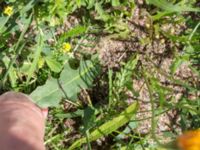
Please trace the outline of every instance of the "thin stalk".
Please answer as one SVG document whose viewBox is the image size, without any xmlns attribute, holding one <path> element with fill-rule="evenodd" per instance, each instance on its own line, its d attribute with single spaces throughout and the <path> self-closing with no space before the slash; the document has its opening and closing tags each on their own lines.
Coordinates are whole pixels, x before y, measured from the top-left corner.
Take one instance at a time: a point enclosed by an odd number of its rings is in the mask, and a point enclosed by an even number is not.
<svg viewBox="0 0 200 150">
<path fill-rule="evenodd" d="M 145 72 L 144 73 L 144 79 L 147 86 L 150 98 L 151 108 L 152 115 L 151 118 L 151 129 L 152 127 L 151 131 L 152 137 L 160 146 L 161 144 L 160 142 L 157 138 L 155 132 L 156 128 L 155 113 L 155 109 L 156 109 L 154 105 L 154 102 L 152 89 L 148 80 L 148 78 Z"/>
<path fill-rule="evenodd" d="M 60 134 L 58 134 L 54 136 L 45 141 L 44 144 L 45 145 L 51 142 L 60 137 Z"/>
<path fill-rule="evenodd" d="M 190 35 L 188 39 L 190 42 L 192 38 L 195 33 L 200 25 L 200 21 L 195 27 L 191 34 Z"/>
<path fill-rule="evenodd" d="M 91 99 L 87 91 L 88 90 L 83 89 L 83 93 L 85 94 L 87 102 L 88 102 L 88 106 L 92 107 L 93 108 L 92 100 Z"/>
<path fill-rule="evenodd" d="M 112 97 L 113 94 L 113 90 L 112 92 L 113 88 L 113 81 L 112 80 L 113 72 L 110 68 L 108 72 L 109 84 L 109 109 L 110 109 L 112 102 L 113 95 Z"/>
<path fill-rule="evenodd" d="M 151 117 L 145 117 L 147 118 L 140 119 L 130 120 L 130 122 L 137 122 L 147 120 L 153 118 Z M 155 114 L 155 118 L 156 117 L 165 113 L 171 110 L 172 109 L 168 109 L 158 114 Z"/>
<path fill-rule="evenodd" d="M 134 139 L 135 138 L 141 138 L 141 136 L 133 135 L 131 133 L 127 133 L 121 132 L 117 130 L 112 133 L 122 134 L 122 135 L 130 137 Z M 116 136 L 114 134 L 111 135 Z"/>
<path fill-rule="evenodd" d="M 158 67 L 157 66 L 147 55 L 146 57 L 154 66 L 158 73 L 159 73 L 167 78 L 177 84 L 185 87 L 186 88 L 190 89 L 191 90 L 197 91 L 197 89 L 193 87 L 191 87 L 185 80 L 184 83 L 181 81 L 177 79 L 174 79 L 174 77 L 169 75 L 162 69 Z"/>
<path fill-rule="evenodd" d="M 60 150 L 54 143 L 53 146 L 55 149 L 56 150 Z"/>
<path fill-rule="evenodd" d="M 78 105 L 78 104 L 73 102 L 69 100 L 68 101 L 68 97 L 67 94 L 59 81 L 58 79 L 57 82 L 60 89 L 63 93 L 65 96 L 65 101 L 69 103 L 70 104 L 74 105 L 76 107 L 80 107 L 80 105 Z"/>
<path fill-rule="evenodd" d="M 86 139 L 88 147 L 88 150 L 92 150 L 89 138 L 89 130 L 87 130 L 86 133 Z"/>
<path fill-rule="evenodd" d="M 51 130 L 46 137 L 48 137 L 52 136 L 52 135 L 54 132 L 54 130 L 55 132 L 58 127 L 58 124 L 56 124 L 56 126 L 51 129 Z"/>
</svg>

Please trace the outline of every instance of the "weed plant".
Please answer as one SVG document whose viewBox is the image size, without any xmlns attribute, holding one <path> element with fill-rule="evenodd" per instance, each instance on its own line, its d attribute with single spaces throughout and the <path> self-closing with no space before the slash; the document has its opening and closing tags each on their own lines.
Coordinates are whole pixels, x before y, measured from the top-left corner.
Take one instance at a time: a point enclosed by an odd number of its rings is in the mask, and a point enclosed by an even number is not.
<svg viewBox="0 0 200 150">
<path fill-rule="evenodd" d="M 47 149 L 57 150 L 72 149 L 117 149 L 123 150 L 176 149 L 176 137 L 184 131 L 200 128 L 200 88 L 199 84 L 200 68 L 200 3 L 196 0 L 116 0 L 28 0 L 0 0 L 0 93 L 11 90 L 30 94 L 34 102 L 41 107 L 49 107 L 50 111 L 47 122 L 45 142 Z M 103 65 L 100 50 L 95 50 L 100 40 L 106 38 L 123 42 L 139 39 L 139 45 L 151 45 L 158 39 L 158 44 L 166 42 L 165 53 L 153 54 L 153 50 L 149 52 L 137 49 L 129 53 L 125 50 L 121 57 L 126 53 L 127 57 L 119 62 L 120 67 L 116 68 Z M 148 33 L 146 37 L 136 37 L 131 27 L 130 23 L 136 9 L 145 10 L 146 22 L 139 29 Z M 169 130 L 158 134 L 160 128 L 157 124 L 160 116 L 169 112 L 176 112 L 178 119 L 172 123 Z M 143 104 L 141 97 L 141 90 L 145 88 L 150 109 L 145 111 L 149 113 L 151 117 L 138 118 L 138 114 L 142 113 L 140 109 Z M 156 57 L 161 57 L 167 54 L 170 59 L 168 63 L 169 69 L 163 68 L 155 61 Z M 142 134 L 138 130 L 144 120 L 151 120 L 149 123 L 150 129 L 148 133 Z M 178 73 L 184 64 L 190 71 L 189 75 L 183 71 L 181 77 Z M 139 90 L 135 88 L 136 81 L 142 81 L 143 83 Z M 161 30 L 165 26 L 170 26 L 170 30 Z M 177 90 L 181 90 L 181 96 L 177 98 Z M 139 14 L 139 17 L 144 17 L 144 14 Z"/>
</svg>

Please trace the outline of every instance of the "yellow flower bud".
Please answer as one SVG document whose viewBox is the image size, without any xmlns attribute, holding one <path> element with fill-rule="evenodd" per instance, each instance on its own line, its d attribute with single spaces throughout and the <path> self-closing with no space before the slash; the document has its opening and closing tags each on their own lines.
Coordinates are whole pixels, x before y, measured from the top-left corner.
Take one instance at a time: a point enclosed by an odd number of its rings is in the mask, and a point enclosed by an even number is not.
<svg viewBox="0 0 200 150">
<path fill-rule="evenodd" d="M 63 43 L 61 52 L 63 53 L 67 53 L 70 52 L 71 48 L 71 47 L 70 43 Z"/>
<path fill-rule="evenodd" d="M 44 65 L 45 62 L 43 58 L 41 56 L 38 61 L 38 68 L 41 69 Z"/>
<path fill-rule="evenodd" d="M 5 14 L 9 16 L 11 16 L 13 13 L 13 7 L 9 6 L 5 7 L 5 8 L 3 12 Z"/>
</svg>

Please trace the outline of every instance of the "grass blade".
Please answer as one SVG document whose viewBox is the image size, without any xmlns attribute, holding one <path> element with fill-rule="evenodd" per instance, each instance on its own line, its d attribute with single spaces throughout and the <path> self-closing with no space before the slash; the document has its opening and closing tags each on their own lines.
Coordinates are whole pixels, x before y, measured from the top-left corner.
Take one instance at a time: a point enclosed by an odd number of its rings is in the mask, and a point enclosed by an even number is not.
<svg viewBox="0 0 200 150">
<path fill-rule="evenodd" d="M 34 60 L 33 60 L 31 68 L 29 70 L 27 79 L 26 84 L 27 85 L 28 85 L 31 78 L 37 66 L 37 64 L 39 60 L 40 55 L 42 51 L 44 41 L 43 40 L 43 35 L 42 30 L 40 30 L 40 34 L 37 42 L 37 46 L 34 56 Z"/>
</svg>

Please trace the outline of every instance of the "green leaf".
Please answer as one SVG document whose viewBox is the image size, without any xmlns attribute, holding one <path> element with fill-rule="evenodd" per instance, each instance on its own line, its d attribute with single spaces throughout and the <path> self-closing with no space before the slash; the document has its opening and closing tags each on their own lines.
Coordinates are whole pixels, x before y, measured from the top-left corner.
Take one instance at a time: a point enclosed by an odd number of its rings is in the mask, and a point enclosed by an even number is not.
<svg viewBox="0 0 200 150">
<path fill-rule="evenodd" d="M 95 6 L 95 2 L 97 1 L 93 0 L 89 0 L 88 3 L 87 9 L 90 9 Z"/>
<path fill-rule="evenodd" d="M 53 58 L 51 57 L 45 57 L 45 60 L 48 66 L 51 70 L 52 71 L 58 73 L 61 71 L 62 67 L 62 65 L 57 61 Z"/>
<path fill-rule="evenodd" d="M 120 115 L 105 123 L 92 132 L 88 138 L 89 142 L 94 141 L 100 138 L 109 134 L 118 129 L 122 126 L 129 122 L 133 115 L 135 114 L 138 107 L 138 103 L 136 102 L 132 104 L 121 113 L 120 114 Z M 81 146 L 83 144 L 87 142 L 87 140 L 84 136 L 84 138 L 82 138 L 73 143 L 69 148 L 69 150 L 72 150 L 76 148 Z"/>
<path fill-rule="evenodd" d="M 28 75 L 26 74 L 28 74 L 28 70 L 29 70 L 32 64 L 30 62 L 26 61 L 24 61 L 23 64 L 19 69 L 20 74 Z"/>
<path fill-rule="evenodd" d="M 77 99 L 77 94 L 83 89 L 89 88 L 92 84 L 93 80 L 100 70 L 99 66 L 97 63 L 90 60 L 85 60 L 87 61 L 81 60 L 79 68 L 73 69 L 71 67 L 69 63 L 69 61 L 65 66 L 63 71 L 62 71 L 59 79 L 56 79 L 52 78 L 48 80 L 47 81 L 44 86 L 40 86 L 34 91 L 30 95 L 35 103 L 36 103 L 41 107 L 46 107 L 57 106 L 61 100 L 62 98 L 66 98 L 75 102 Z"/>
<path fill-rule="evenodd" d="M 72 118 L 81 117 L 83 115 L 84 111 L 85 110 L 78 109 L 78 110 L 74 112 L 64 113 L 59 113 L 54 115 L 60 119 L 64 119 L 68 118 L 66 119 Z"/>
<path fill-rule="evenodd" d="M 133 71 L 135 68 L 139 59 L 139 56 L 137 55 L 138 56 L 134 56 L 130 58 L 130 59 L 121 70 L 120 72 L 116 74 L 116 77 L 115 82 L 117 87 L 120 88 L 126 87 L 131 90 L 129 87 L 130 83 L 132 88 L 132 79 Z"/>
<path fill-rule="evenodd" d="M 64 95 L 58 85 L 58 81 L 59 80 L 52 78 L 48 80 L 47 81 L 44 86 L 38 86 L 36 90 L 31 93 L 31 95 L 30 95 L 34 102 L 39 106 L 43 108 L 49 107 L 52 106 L 57 106 L 59 103 L 62 97 L 64 97 Z"/>
<path fill-rule="evenodd" d="M 184 61 L 182 61 L 184 60 L 180 58 L 182 57 L 176 57 L 174 61 L 172 63 L 170 67 L 170 70 L 173 75 L 176 71 L 181 65 Z"/>
<path fill-rule="evenodd" d="M 70 38 L 72 38 L 82 34 L 86 32 L 87 28 L 86 26 L 76 25 L 78 26 L 76 26 L 68 31 L 68 32 L 65 33 L 64 36 L 65 39 Z"/>
<path fill-rule="evenodd" d="M 9 69 L 7 68 L 10 68 L 8 74 L 11 85 L 11 87 L 16 87 L 17 83 L 16 85 L 17 78 L 16 69 L 11 65 L 10 64 L 11 61 L 10 58 L 9 59 L 6 55 L 5 57 L 3 57 L 2 61 L 3 61 L 7 70 Z"/>
<path fill-rule="evenodd" d="M 116 7 L 120 5 L 120 1 L 118 0 L 112 0 L 112 6 Z"/>
<path fill-rule="evenodd" d="M 28 84 L 30 80 L 33 75 L 33 74 L 37 67 L 37 64 L 41 55 L 42 50 L 43 48 L 44 42 L 43 38 L 43 34 L 42 30 L 40 30 L 40 34 L 38 35 L 37 44 L 34 52 L 34 56 L 32 64 L 29 70 L 28 71 L 28 75 L 26 83 L 28 86 Z"/>
<path fill-rule="evenodd" d="M 96 3 L 95 5 L 95 9 L 99 16 L 95 19 L 99 19 L 105 21 L 105 22 L 109 20 L 110 16 L 109 17 L 108 13 L 106 13 L 102 7 L 103 6 L 99 3 Z"/>
<path fill-rule="evenodd" d="M 95 109 L 93 107 L 89 106 L 84 110 L 83 121 L 84 127 L 83 131 L 85 132 L 90 129 L 95 125 L 96 116 L 95 115 Z"/>
<path fill-rule="evenodd" d="M 32 8 L 33 8 L 36 2 L 34 0 L 30 0 L 29 3 L 27 3 L 20 11 L 21 16 L 22 15 L 26 14 L 26 12 L 30 10 Z"/>
<path fill-rule="evenodd" d="M 148 0 L 146 1 L 150 4 L 152 4 L 166 11 L 171 12 L 182 12 L 189 11 L 196 12 L 200 12 L 200 9 L 199 8 L 195 8 L 191 7 L 186 4 L 182 4 L 176 3 L 178 4 L 173 4 L 165 0 Z"/>
<path fill-rule="evenodd" d="M 152 78 L 154 77 L 150 78 L 151 86 L 153 89 L 158 95 L 159 103 L 160 101 L 160 105 L 162 108 L 165 103 L 166 101 L 166 96 L 168 95 L 169 91 L 170 90 L 160 84 L 159 80 L 156 78 Z"/>
<path fill-rule="evenodd" d="M 76 3 L 79 8 L 81 7 L 81 0 L 76 0 Z"/>
<path fill-rule="evenodd" d="M 7 22 L 9 19 L 9 17 L 2 16 L 1 18 L 0 16 L 0 33 L 2 33 L 5 29 L 5 27 L 4 27 Z"/>
<path fill-rule="evenodd" d="M 76 4 L 78 8 L 80 8 L 84 6 L 86 6 L 86 4 L 88 0 L 76 0 Z"/>
</svg>

